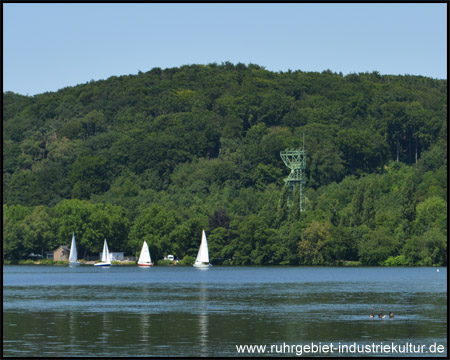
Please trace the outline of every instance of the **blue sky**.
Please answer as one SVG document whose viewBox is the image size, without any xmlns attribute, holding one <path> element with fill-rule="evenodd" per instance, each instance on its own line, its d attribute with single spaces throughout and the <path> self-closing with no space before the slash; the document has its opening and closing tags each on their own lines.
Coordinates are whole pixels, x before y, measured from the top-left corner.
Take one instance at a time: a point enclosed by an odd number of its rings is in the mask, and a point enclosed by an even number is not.
<svg viewBox="0 0 450 360">
<path fill-rule="evenodd" d="M 320 72 L 327 69 L 345 74 L 377 71 L 383 74 L 403 75 L 407 74 L 427 76 L 440 79 L 447 79 L 447 7 L 446 3 L 366 4 L 146 4 L 11 4 L 3 4 L 3 90 L 32 95 L 109 77 L 145 72 L 155 67 L 168 68 L 191 64 L 221 63 L 226 61 L 258 64 L 272 71 L 302 70 Z"/>
</svg>

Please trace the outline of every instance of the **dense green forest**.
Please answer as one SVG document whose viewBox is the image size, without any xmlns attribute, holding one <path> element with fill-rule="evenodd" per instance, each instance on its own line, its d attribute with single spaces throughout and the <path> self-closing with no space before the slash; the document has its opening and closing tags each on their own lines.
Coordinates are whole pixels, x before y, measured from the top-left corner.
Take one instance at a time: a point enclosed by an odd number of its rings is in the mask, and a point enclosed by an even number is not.
<svg viewBox="0 0 450 360">
<path fill-rule="evenodd" d="M 114 77 L 33 96 L 24 96 L 10 92 L 3 93 L 3 259 L 24 259 L 31 252 L 40 254 L 70 243 L 72 231 L 76 234 L 80 258 L 99 253 L 106 237 L 111 251 L 123 251 L 133 256 L 139 253 L 143 240 L 147 240 L 152 256 L 156 261 L 172 253 L 188 264 L 194 261 L 200 243 L 202 227 L 206 230 L 212 264 L 248 264 L 335 265 L 352 263 L 366 265 L 447 265 L 447 81 L 418 76 L 381 75 L 376 72 L 344 75 L 326 71 L 321 73 L 294 71 L 275 73 L 255 64 L 223 64 L 194 65 L 163 69 L 157 68 L 134 75 Z M 297 204 L 287 207 L 288 194 L 283 179 L 290 173 L 280 158 L 280 150 L 298 147 L 304 143 L 307 153 L 306 211 L 300 212 Z"/>
</svg>

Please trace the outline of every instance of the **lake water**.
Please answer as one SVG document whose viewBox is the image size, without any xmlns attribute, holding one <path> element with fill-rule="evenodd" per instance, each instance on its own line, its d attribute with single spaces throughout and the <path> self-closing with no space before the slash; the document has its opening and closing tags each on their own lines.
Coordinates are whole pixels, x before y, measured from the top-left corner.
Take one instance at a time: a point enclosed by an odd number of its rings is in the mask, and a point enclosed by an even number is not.
<svg viewBox="0 0 450 360">
<path fill-rule="evenodd" d="M 369 356 L 373 355 L 404 356 L 447 356 L 447 268 L 423 268 L 343 268 L 309 267 L 214 267 L 204 270 L 187 267 L 168 267 L 158 266 L 148 269 L 126 266 L 114 266 L 110 268 L 53 266 L 11 266 L 3 266 L 3 356 L 43 356 L 47 357 L 92 356 L 263 356 L 263 353 L 238 353 L 236 345 L 266 345 L 265 354 L 272 356 L 294 356 L 302 350 L 303 356 Z M 395 312 L 395 319 L 369 319 L 372 306 L 377 315 L 383 307 L 384 313 Z M 323 351 L 312 353 L 306 353 L 307 345 L 321 346 Z M 347 346 L 350 351 L 358 346 L 363 353 L 348 353 L 343 346 Z M 390 345 L 394 352 L 383 352 L 382 346 Z M 410 353 L 400 353 L 402 346 Z M 327 350 L 326 345 L 335 351 Z"/>
</svg>

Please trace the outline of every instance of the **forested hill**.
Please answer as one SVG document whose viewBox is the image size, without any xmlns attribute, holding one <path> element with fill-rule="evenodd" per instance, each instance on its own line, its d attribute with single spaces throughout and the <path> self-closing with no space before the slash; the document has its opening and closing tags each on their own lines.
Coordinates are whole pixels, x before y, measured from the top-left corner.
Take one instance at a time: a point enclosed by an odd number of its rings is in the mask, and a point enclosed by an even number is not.
<svg viewBox="0 0 450 360">
<path fill-rule="evenodd" d="M 198 251 L 202 228 L 206 230 L 212 263 L 237 264 L 296 264 L 331 265 L 354 261 L 367 265 L 445 265 L 447 261 L 447 81 L 417 76 L 381 75 L 377 72 L 343 75 L 326 71 L 322 73 L 295 71 L 273 73 L 257 65 L 227 64 L 196 65 L 165 69 L 155 68 L 145 73 L 109 78 L 30 97 L 8 92 L 3 94 L 3 255 L 5 259 L 22 259 L 31 252 L 40 254 L 70 243 L 72 231 L 76 234 L 80 257 L 99 253 L 106 237 L 111 251 L 124 251 L 131 255 L 138 253 L 145 239 L 149 244 L 152 258 L 161 259 L 168 254 L 174 254 L 190 264 Z M 283 179 L 290 173 L 280 158 L 280 150 L 298 147 L 304 142 L 307 152 L 306 185 L 307 211 L 300 213 L 297 205 L 288 208 Z"/>
</svg>

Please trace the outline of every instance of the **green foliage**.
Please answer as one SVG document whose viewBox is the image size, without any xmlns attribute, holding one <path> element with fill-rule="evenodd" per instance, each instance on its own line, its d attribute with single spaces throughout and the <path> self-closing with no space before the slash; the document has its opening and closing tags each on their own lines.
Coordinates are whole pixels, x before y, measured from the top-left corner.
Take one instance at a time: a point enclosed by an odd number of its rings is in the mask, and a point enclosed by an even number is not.
<svg viewBox="0 0 450 360">
<path fill-rule="evenodd" d="M 327 243 L 330 235 L 329 231 L 331 224 L 327 222 L 319 222 L 314 220 L 311 224 L 303 230 L 299 244 L 299 258 L 300 264 L 322 265 L 327 263 L 329 253 L 329 249 L 327 249 Z"/>
<path fill-rule="evenodd" d="M 157 265 L 162 266 L 171 266 L 175 265 L 174 261 L 170 260 L 159 260 L 157 263 Z"/>
<path fill-rule="evenodd" d="M 447 266 L 447 235 L 437 228 L 431 228 L 421 235 L 417 236 L 414 236 L 407 240 L 403 250 L 408 260 L 410 265 L 429 266 Z"/>
<path fill-rule="evenodd" d="M 358 251 L 359 257 L 363 265 L 371 265 L 371 266 L 383 264 L 386 259 L 390 256 L 393 255 L 396 247 L 395 238 L 394 240 L 391 233 L 387 228 L 382 227 L 369 232 L 362 237 L 359 241 L 358 246 Z"/>
<path fill-rule="evenodd" d="M 195 257 L 186 255 L 183 259 L 177 262 L 177 265 L 192 265 L 194 264 L 196 259 Z"/>
<path fill-rule="evenodd" d="M 437 196 L 433 196 L 418 204 L 417 209 L 417 215 L 414 224 L 416 234 L 422 234 L 429 229 L 433 228 L 437 228 L 446 233 L 447 227 L 447 205 L 446 201 L 441 198 Z"/>
<path fill-rule="evenodd" d="M 384 261 L 383 265 L 386 266 L 406 266 L 408 265 L 408 261 L 404 255 L 400 255 L 393 257 L 394 256 L 390 256 Z"/>
<path fill-rule="evenodd" d="M 301 72 L 274 73 L 254 64 L 226 64 L 192 65 L 168 69 L 157 68 L 131 76 L 114 77 L 31 97 L 7 92 L 3 95 L 3 258 L 9 261 L 24 260 L 30 253 L 41 254 L 70 243 L 71 235 L 75 231 L 80 257 L 98 254 L 106 237 L 111 250 L 138 256 L 144 240 L 149 244 L 152 260 L 159 261 L 169 254 L 179 256 L 181 264 L 191 265 L 197 253 L 203 228 L 207 233 L 212 264 L 401 265 L 446 265 L 447 209 L 447 81 L 415 76 L 383 76 L 377 73 L 342 74 Z M 303 134 L 307 155 L 306 182 L 306 211 L 301 213 L 296 201 L 287 207 L 288 195 L 283 180 L 289 173 L 278 152 L 303 145 Z"/>
<path fill-rule="evenodd" d="M 89 199 L 92 194 L 104 192 L 109 188 L 107 179 L 108 177 L 107 160 L 104 158 L 93 156 L 87 156 L 83 157 L 80 157 L 74 162 L 68 175 L 68 182 L 73 185 L 72 192 L 72 198 L 79 199 Z"/>
</svg>

